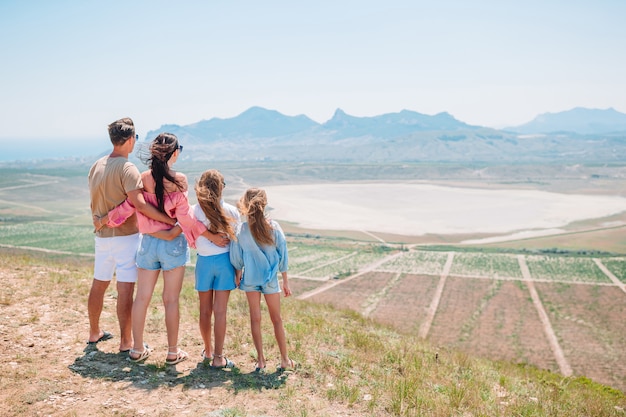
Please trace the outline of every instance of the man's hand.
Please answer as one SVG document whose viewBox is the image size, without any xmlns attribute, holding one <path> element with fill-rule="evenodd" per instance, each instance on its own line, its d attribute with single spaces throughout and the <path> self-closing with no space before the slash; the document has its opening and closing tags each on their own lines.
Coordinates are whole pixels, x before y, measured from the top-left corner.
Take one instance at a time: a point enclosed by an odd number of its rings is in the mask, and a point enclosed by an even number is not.
<svg viewBox="0 0 626 417">
<path fill-rule="evenodd" d="M 101 217 L 94 215 L 93 215 L 92 219 L 94 227 L 94 232 L 96 232 L 102 229 L 108 222 L 108 216 Z"/>
</svg>

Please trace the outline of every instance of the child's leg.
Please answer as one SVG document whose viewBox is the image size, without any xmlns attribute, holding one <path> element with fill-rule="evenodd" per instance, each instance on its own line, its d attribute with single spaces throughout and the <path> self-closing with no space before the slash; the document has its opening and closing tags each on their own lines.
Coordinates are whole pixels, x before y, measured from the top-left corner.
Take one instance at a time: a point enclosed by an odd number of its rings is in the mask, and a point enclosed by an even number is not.
<svg viewBox="0 0 626 417">
<path fill-rule="evenodd" d="M 179 298 L 182 287 L 185 269 L 184 267 L 179 267 L 168 271 L 163 271 L 164 279 L 164 284 L 162 297 L 165 310 L 165 316 L 168 345 L 168 352 L 167 359 L 169 360 L 177 358 L 179 325 L 180 318 L 179 307 Z"/>
<path fill-rule="evenodd" d="M 263 369 L 266 365 L 263 351 L 261 325 L 261 309 L 260 304 L 261 296 L 261 292 L 246 292 L 246 294 L 249 306 L 249 310 L 252 336 L 255 347 L 257 351 L 257 367 Z"/>
<path fill-rule="evenodd" d="M 225 338 L 227 321 L 226 319 L 227 313 L 227 308 L 230 292 L 231 291 L 215 291 L 215 296 L 213 312 L 214 316 L 215 356 L 213 363 L 214 366 L 226 366 L 226 358 L 223 357 L 223 347 Z"/>
<path fill-rule="evenodd" d="M 209 359 L 213 356 L 213 352 L 211 340 L 211 319 L 213 312 L 213 290 L 198 292 L 199 300 L 199 325 L 200 331 L 204 344 L 204 354 L 205 358 Z"/>
<path fill-rule="evenodd" d="M 282 318 L 280 312 L 280 299 L 281 293 L 276 293 L 272 294 L 265 294 L 265 299 L 273 325 L 275 337 L 280 351 L 281 359 L 280 368 L 287 368 L 292 367 L 292 363 L 288 356 L 286 338 Z"/>
<path fill-rule="evenodd" d="M 137 291 L 132 309 L 132 330 L 134 342 L 133 350 L 140 353 L 144 351 L 144 342 L 143 337 L 147 312 L 160 270 L 147 270 L 140 268 L 138 270 Z M 134 358 L 131 353 L 131 358 Z"/>
</svg>

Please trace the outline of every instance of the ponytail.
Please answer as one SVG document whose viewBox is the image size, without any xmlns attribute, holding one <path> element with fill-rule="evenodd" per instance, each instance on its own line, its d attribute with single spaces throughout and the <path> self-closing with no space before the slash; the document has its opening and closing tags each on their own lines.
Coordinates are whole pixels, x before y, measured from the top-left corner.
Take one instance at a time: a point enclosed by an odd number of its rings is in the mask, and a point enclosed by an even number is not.
<svg viewBox="0 0 626 417">
<path fill-rule="evenodd" d="M 264 190 L 256 188 L 249 188 L 239 202 L 238 207 L 242 214 L 246 215 L 252 236 L 258 245 L 263 246 L 274 245 L 274 241 L 272 229 L 265 215 L 264 211 L 267 204 L 267 197 Z"/>
<path fill-rule="evenodd" d="M 150 156 L 148 160 L 148 164 L 151 170 L 151 174 L 155 181 L 155 192 L 158 204 L 158 209 L 165 214 L 164 201 L 166 193 L 164 183 L 165 178 L 176 186 L 181 192 L 184 188 L 184 185 L 178 181 L 172 173 L 168 164 L 168 162 L 174 153 L 179 148 L 177 137 L 169 133 L 161 133 L 155 138 L 150 146 Z"/>
</svg>

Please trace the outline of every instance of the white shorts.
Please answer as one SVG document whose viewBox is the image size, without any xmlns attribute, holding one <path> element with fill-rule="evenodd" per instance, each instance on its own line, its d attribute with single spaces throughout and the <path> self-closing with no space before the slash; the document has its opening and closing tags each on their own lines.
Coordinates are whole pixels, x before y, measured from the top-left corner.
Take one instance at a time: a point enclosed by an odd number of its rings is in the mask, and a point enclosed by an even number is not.
<svg viewBox="0 0 626 417">
<path fill-rule="evenodd" d="M 135 259 L 138 247 L 141 241 L 141 235 L 138 233 L 132 235 L 111 237 L 105 238 L 99 237 L 95 237 L 95 253 L 94 278 L 101 281 L 111 281 L 114 273 L 118 282 L 122 282 L 135 283 L 137 279 L 137 269 Z"/>
</svg>

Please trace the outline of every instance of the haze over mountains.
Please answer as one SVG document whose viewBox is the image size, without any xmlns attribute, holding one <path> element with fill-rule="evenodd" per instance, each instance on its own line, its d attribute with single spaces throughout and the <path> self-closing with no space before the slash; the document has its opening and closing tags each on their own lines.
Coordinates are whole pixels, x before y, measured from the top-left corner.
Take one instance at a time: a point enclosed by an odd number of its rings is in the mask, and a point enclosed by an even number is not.
<svg viewBox="0 0 626 417">
<path fill-rule="evenodd" d="M 626 159 L 626 115 L 611 108 L 605 110 L 578 108 L 563 112 L 542 114 L 526 124 L 500 129 L 470 125 L 445 112 L 434 115 L 427 115 L 407 110 L 370 117 L 354 117 L 338 108 L 332 118 L 324 123 L 319 123 L 304 115 L 288 116 L 274 110 L 253 107 L 237 116 L 230 118 L 214 118 L 183 126 L 170 124 L 148 132 L 144 140 L 152 140 L 159 132 L 170 132 L 176 134 L 185 148 L 182 159 L 204 161 L 274 161 L 328 163 L 337 162 L 345 163 L 358 162 L 370 163 L 425 162 L 544 163 L 623 163 Z M 35 160 L 54 160 L 78 157 L 91 161 L 98 155 L 110 152 L 110 146 L 104 137 L 79 141 L 41 139 L 35 142 L 10 141 L 0 155 L 0 161 L 18 161 L 28 163 Z"/>
<path fill-rule="evenodd" d="M 486 127 L 469 125 L 444 112 L 431 116 L 407 110 L 370 117 L 354 117 L 337 108 L 333 117 L 325 123 L 318 123 L 304 115 L 290 116 L 259 107 L 253 107 L 235 117 L 226 119 L 214 118 L 183 126 L 166 124 L 146 135 L 150 141 L 160 132 L 175 133 L 185 148 L 184 158 L 196 160 L 247 160 L 329 162 L 400 162 L 404 161 L 479 162 L 584 162 L 597 163 L 623 162 L 626 158 L 626 115 L 613 109 L 602 110 L 578 108 L 558 113 L 546 113 L 523 125 L 500 130 Z"/>
</svg>

